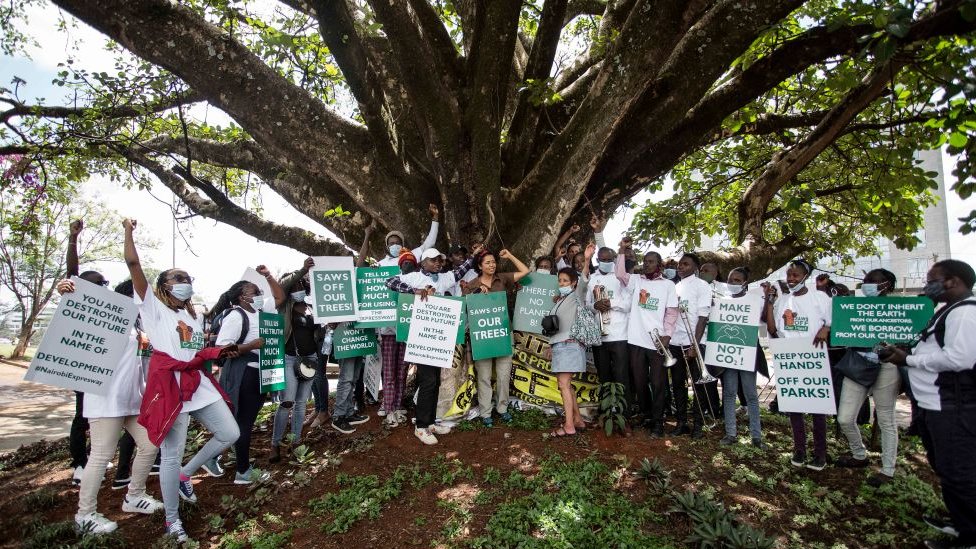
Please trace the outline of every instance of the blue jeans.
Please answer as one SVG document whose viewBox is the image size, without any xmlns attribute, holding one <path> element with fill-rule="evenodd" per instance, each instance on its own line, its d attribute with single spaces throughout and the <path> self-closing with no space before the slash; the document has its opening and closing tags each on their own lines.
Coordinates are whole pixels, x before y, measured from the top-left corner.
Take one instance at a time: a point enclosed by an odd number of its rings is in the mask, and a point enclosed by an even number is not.
<svg viewBox="0 0 976 549">
<path fill-rule="evenodd" d="M 726 436 L 737 437 L 736 412 L 735 402 L 737 394 L 737 387 L 741 384 L 746 400 L 749 420 L 750 434 L 753 439 L 761 439 L 760 411 L 756 385 L 757 374 L 752 371 L 738 370 L 727 368 L 722 375 L 723 395 L 723 407 Z"/>
<path fill-rule="evenodd" d="M 279 392 L 279 404 L 274 417 L 272 440 L 273 445 L 278 446 L 283 438 L 288 421 L 289 415 L 291 415 L 291 431 L 297 442 L 301 437 L 307 402 L 312 390 L 314 379 L 305 381 L 299 380 L 294 371 L 294 365 L 301 359 L 295 356 L 285 355 L 285 379 L 286 385 L 285 389 Z M 318 362 L 314 354 L 306 358 Z"/>
<path fill-rule="evenodd" d="M 218 455 L 233 444 L 238 439 L 240 432 L 235 418 L 226 403 L 221 399 L 209 405 L 193 412 L 179 414 L 176 420 L 160 446 L 160 484 L 165 510 L 167 524 L 179 520 L 179 502 L 178 485 L 180 474 L 191 476 L 199 469 L 202 464 Z M 214 435 L 181 470 L 180 465 L 183 457 L 187 435 L 190 414 L 199 421 Z"/>
<path fill-rule="evenodd" d="M 336 402 L 333 417 L 340 418 L 351 416 L 356 412 L 354 398 L 357 379 L 361 376 L 365 365 L 365 361 L 363 357 L 342 358 L 339 362 L 339 376 L 336 387 Z"/>
</svg>

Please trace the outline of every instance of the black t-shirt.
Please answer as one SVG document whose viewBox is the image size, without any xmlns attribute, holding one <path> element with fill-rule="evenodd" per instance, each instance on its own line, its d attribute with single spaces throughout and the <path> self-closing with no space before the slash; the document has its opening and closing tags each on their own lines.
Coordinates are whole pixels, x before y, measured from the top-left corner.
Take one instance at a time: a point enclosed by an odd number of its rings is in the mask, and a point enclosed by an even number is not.
<svg viewBox="0 0 976 549">
<path fill-rule="evenodd" d="M 316 326 L 311 315 L 300 316 L 296 315 L 292 319 L 292 329 L 291 334 L 285 345 L 286 354 L 293 356 L 308 356 L 316 354 L 317 347 L 314 337 Z"/>
</svg>

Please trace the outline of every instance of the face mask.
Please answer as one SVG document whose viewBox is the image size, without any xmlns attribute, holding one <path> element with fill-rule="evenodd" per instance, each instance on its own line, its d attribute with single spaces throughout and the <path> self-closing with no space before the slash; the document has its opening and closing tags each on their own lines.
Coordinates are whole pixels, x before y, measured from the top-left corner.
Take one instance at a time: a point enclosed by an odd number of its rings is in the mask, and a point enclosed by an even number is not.
<svg viewBox="0 0 976 549">
<path fill-rule="evenodd" d="M 601 261 L 599 264 L 599 270 L 605 274 L 609 274 L 614 271 L 615 263 L 611 261 L 612 262 L 605 262 Z"/>
<path fill-rule="evenodd" d="M 740 284 L 727 284 L 727 288 L 730 295 L 736 295 L 742 292 L 744 286 Z"/>
<path fill-rule="evenodd" d="M 927 297 L 937 303 L 945 293 L 944 281 L 940 280 L 928 282 L 923 288 L 922 293 Z"/>
<path fill-rule="evenodd" d="M 191 298 L 193 294 L 192 284 L 188 283 L 179 283 L 171 285 L 170 294 L 178 300 L 185 301 Z"/>
<path fill-rule="evenodd" d="M 300 292 L 295 292 L 291 294 L 291 296 L 292 300 L 296 302 L 303 302 L 306 296 L 307 295 L 305 291 L 298 291 Z"/>
<path fill-rule="evenodd" d="M 672 279 L 676 277 L 677 273 L 676 269 L 672 268 L 667 268 L 663 270 L 663 276 L 668 279 Z"/>
<path fill-rule="evenodd" d="M 264 296 L 257 295 L 252 297 L 252 302 L 251 300 L 252 307 L 256 310 L 260 310 L 263 308 L 264 300 Z"/>
<path fill-rule="evenodd" d="M 437 282 L 439 278 L 439 273 L 432 273 L 431 272 L 430 277 L 434 282 Z"/>
<path fill-rule="evenodd" d="M 537 268 L 536 271 L 537 273 L 546 274 L 551 274 L 551 272 L 549 269 Z"/>
<path fill-rule="evenodd" d="M 573 290 L 571 286 L 559 286 L 558 289 L 560 296 L 564 297 L 569 295 Z"/>
<path fill-rule="evenodd" d="M 787 289 L 790 294 L 795 294 L 805 288 L 805 283 L 806 277 L 799 282 L 795 285 L 791 285 L 787 282 Z"/>
<path fill-rule="evenodd" d="M 863 283 L 861 289 L 863 294 L 868 297 L 875 297 L 880 295 L 880 291 L 879 284 L 873 283 Z"/>
<path fill-rule="evenodd" d="M 402 246 L 398 244 L 394 244 L 389 246 L 388 250 L 391 257 L 398 257 L 402 249 Z"/>
<path fill-rule="evenodd" d="M 714 275 L 710 273 L 706 274 L 701 274 L 700 277 L 703 280 L 709 283 L 712 283 L 715 279 Z"/>
</svg>

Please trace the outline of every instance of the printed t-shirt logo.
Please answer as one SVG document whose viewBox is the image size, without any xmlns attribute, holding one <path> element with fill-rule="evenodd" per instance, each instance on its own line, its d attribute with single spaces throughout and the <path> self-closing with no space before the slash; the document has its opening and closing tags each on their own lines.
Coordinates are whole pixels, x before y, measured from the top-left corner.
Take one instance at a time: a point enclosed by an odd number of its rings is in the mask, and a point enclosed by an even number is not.
<svg viewBox="0 0 976 549">
<path fill-rule="evenodd" d="M 794 311 L 790 309 L 786 309 L 783 314 L 784 326 L 787 331 L 807 331 L 809 326 L 809 317 L 796 315 Z"/>
<path fill-rule="evenodd" d="M 639 298 L 638 305 L 643 309 L 656 311 L 659 310 L 659 298 L 651 297 L 647 290 L 642 289 L 639 294 Z"/>
<path fill-rule="evenodd" d="M 610 300 L 614 299 L 614 294 L 613 290 L 608 290 L 604 285 L 599 285 L 594 287 L 593 292 L 594 300 L 599 301 L 605 299 Z"/>
<path fill-rule="evenodd" d="M 138 345 L 137 356 L 147 357 L 152 355 L 153 348 L 147 335 L 141 331 L 137 331 L 137 341 Z"/>
<path fill-rule="evenodd" d="M 180 339 L 180 347 L 184 349 L 196 349 L 198 350 L 203 348 L 203 334 L 200 332 L 196 332 L 191 326 L 187 325 L 184 321 L 180 320 L 177 325 L 176 330 Z"/>
</svg>

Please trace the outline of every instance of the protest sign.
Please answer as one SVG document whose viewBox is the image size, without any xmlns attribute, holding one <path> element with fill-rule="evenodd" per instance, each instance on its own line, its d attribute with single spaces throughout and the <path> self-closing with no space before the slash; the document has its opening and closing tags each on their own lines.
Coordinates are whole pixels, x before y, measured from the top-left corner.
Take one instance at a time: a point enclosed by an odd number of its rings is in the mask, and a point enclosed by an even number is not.
<svg viewBox="0 0 976 549">
<path fill-rule="evenodd" d="M 465 297 L 470 333 L 472 360 L 480 360 L 490 358 L 508 356 L 512 355 L 512 336 L 507 304 L 507 293 L 499 291 L 483 294 L 471 294 Z"/>
<path fill-rule="evenodd" d="M 397 266 L 377 268 L 364 267 L 356 269 L 356 288 L 358 307 L 358 319 L 355 325 L 356 328 L 371 328 L 391 326 L 396 325 L 397 299 L 397 292 L 386 287 L 386 280 L 401 273 Z"/>
<path fill-rule="evenodd" d="M 412 318 L 413 305 L 417 295 L 411 294 L 399 293 L 397 299 L 397 327 L 396 338 L 397 342 L 406 342 L 409 334 L 409 328 Z M 466 325 L 466 316 L 462 306 L 460 325 L 455 343 L 460 344 L 464 344 L 464 340 Z M 463 298 L 459 297 L 443 296 L 442 299 L 454 300 L 463 303 Z"/>
<path fill-rule="evenodd" d="M 51 322 L 23 380 L 27 380 L 103 396 L 107 394 L 117 367 L 123 358 L 138 309 L 131 298 L 73 276 L 75 292 L 62 296 Z"/>
<path fill-rule="evenodd" d="M 549 345 L 548 341 L 541 335 L 514 331 L 513 366 L 511 382 L 511 396 L 529 404 L 546 407 L 561 407 L 562 399 L 556 374 L 551 371 L 551 362 L 545 355 Z M 597 404 L 600 383 L 590 356 L 587 354 L 587 371 L 572 374 L 571 382 L 577 397 L 577 401 L 581 406 Z"/>
<path fill-rule="evenodd" d="M 282 315 L 269 313 L 261 311 L 259 315 L 259 325 L 258 336 L 264 340 L 264 344 L 260 350 L 260 358 L 259 363 L 261 383 L 260 390 L 262 394 L 285 389 L 285 359 L 284 320 Z"/>
<path fill-rule="evenodd" d="M 521 287 L 516 297 L 513 330 L 541 334 L 542 330 L 541 324 L 542 318 L 549 314 L 554 305 L 553 298 L 558 292 L 558 280 L 557 276 L 533 272 L 518 281 Z"/>
<path fill-rule="evenodd" d="M 775 374 L 778 407 L 781 412 L 792 412 L 836 415 L 836 410 L 832 380 L 826 347 L 815 347 L 809 338 L 778 338 L 769 340 Z"/>
<path fill-rule="evenodd" d="M 710 314 L 707 330 L 704 362 L 709 365 L 748 371 L 752 371 L 755 366 L 760 320 L 763 309 L 761 300 L 751 296 L 735 299 L 715 299 Z"/>
<path fill-rule="evenodd" d="M 364 382 L 364 387 L 367 393 L 375 400 L 380 401 L 379 392 L 381 386 L 382 368 L 382 362 L 379 353 L 366 356 L 363 376 Z"/>
<path fill-rule="evenodd" d="M 310 280 L 312 293 L 313 313 L 316 323 L 331 323 L 357 320 L 358 305 L 356 292 L 355 273 L 352 257 L 323 257 L 314 257 L 315 266 L 310 270 Z"/>
<path fill-rule="evenodd" d="M 835 346 L 856 347 L 872 347 L 879 342 L 894 343 L 911 343 L 918 333 L 922 330 L 933 315 L 933 302 L 928 297 L 837 297 L 832 300 L 832 313 L 831 344 Z"/>
<path fill-rule="evenodd" d="M 451 368 L 458 331 L 460 327 L 463 301 L 432 296 L 424 300 L 416 300 L 414 304 L 406 344 L 405 362 L 447 368 Z"/>
<path fill-rule="evenodd" d="M 335 331 L 333 337 L 333 351 L 332 356 L 336 359 L 340 359 L 367 356 L 377 353 L 377 338 L 375 329 L 366 328 L 362 329 L 358 329 L 345 325 L 341 325 Z"/>
</svg>

